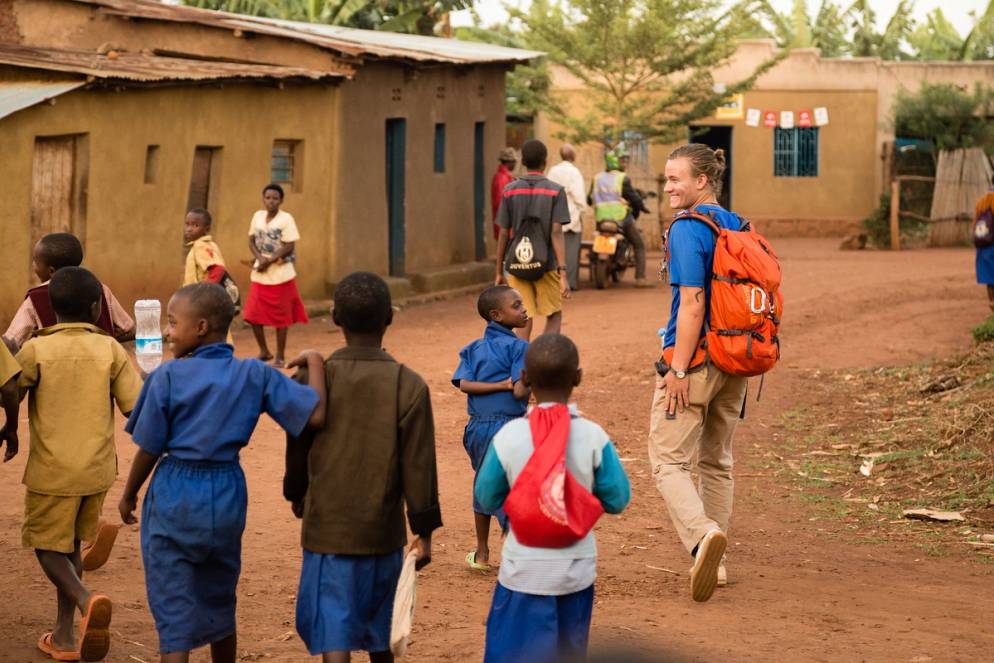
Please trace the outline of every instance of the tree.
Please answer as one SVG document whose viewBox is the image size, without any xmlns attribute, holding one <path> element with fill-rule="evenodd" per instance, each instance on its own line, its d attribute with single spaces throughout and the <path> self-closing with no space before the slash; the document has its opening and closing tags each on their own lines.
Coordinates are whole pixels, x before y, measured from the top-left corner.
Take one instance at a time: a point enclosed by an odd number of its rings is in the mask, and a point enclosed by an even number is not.
<svg viewBox="0 0 994 663">
<path fill-rule="evenodd" d="M 916 57 L 923 60 L 958 60 L 963 58 L 964 40 L 954 26 L 947 20 L 940 7 L 928 13 L 924 24 L 919 25 L 909 37 L 910 44 L 914 50 Z"/>
<path fill-rule="evenodd" d="M 550 60 L 562 66 L 585 85 L 584 99 L 566 104 L 554 97 L 550 101 L 551 116 L 565 128 L 559 135 L 574 142 L 600 141 L 612 147 L 633 133 L 656 142 L 670 142 L 684 137 L 688 123 L 712 115 L 728 98 L 751 87 L 758 76 L 773 66 L 782 55 L 765 62 L 743 80 L 717 88 L 712 71 L 731 61 L 744 21 L 740 8 L 719 13 L 724 3 L 719 0 L 570 0 L 552 6 L 548 0 L 535 0 L 527 13 L 512 8 L 511 15 L 527 27 L 528 42 L 547 52 Z"/>
<path fill-rule="evenodd" d="M 467 8 L 472 5 L 472 0 L 182 0 L 188 5 L 197 7 L 278 19 L 331 24 L 359 28 L 433 35 L 438 26 L 449 12 Z"/>
<path fill-rule="evenodd" d="M 994 114 L 994 89 L 977 84 L 971 93 L 951 84 L 932 84 L 925 82 L 917 92 L 900 91 L 894 107 L 894 126 L 896 136 L 931 140 L 938 150 L 978 147 L 983 147 L 989 154 L 994 153 L 994 124 L 986 119 Z"/>
<path fill-rule="evenodd" d="M 979 18 L 973 12 L 974 26 L 964 40 L 961 60 L 994 60 L 994 0 L 990 0 L 984 12 Z"/>
<path fill-rule="evenodd" d="M 914 20 L 911 14 L 915 0 L 900 0 L 883 33 L 878 32 L 876 26 L 876 15 L 870 6 L 871 0 L 855 0 L 846 13 L 853 30 L 851 55 L 859 57 L 876 56 L 886 60 L 912 59 L 903 48 L 914 27 Z"/>
<path fill-rule="evenodd" d="M 773 37 L 781 48 L 819 48 L 823 57 L 838 57 L 847 53 L 848 41 L 844 13 L 835 0 L 822 0 L 813 22 L 808 14 L 806 2 L 802 0 L 794 0 L 793 10 L 789 15 L 778 12 L 768 0 L 756 0 L 756 2 L 747 1 L 742 6 L 758 23 L 758 29 L 752 33 L 758 36 Z"/>
</svg>

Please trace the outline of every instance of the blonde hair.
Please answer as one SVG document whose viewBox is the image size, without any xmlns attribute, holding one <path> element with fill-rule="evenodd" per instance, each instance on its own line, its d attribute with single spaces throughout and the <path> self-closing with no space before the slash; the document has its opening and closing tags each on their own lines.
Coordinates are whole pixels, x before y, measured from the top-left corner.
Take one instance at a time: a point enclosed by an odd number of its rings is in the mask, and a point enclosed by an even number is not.
<svg viewBox="0 0 994 663">
<path fill-rule="evenodd" d="M 691 163 L 691 170 L 694 177 L 705 175 L 715 194 L 720 196 L 722 185 L 722 177 L 726 169 L 726 161 L 724 149 L 713 150 L 708 146 L 701 143 L 688 143 L 677 148 L 670 153 L 668 159 L 686 158 Z"/>
</svg>

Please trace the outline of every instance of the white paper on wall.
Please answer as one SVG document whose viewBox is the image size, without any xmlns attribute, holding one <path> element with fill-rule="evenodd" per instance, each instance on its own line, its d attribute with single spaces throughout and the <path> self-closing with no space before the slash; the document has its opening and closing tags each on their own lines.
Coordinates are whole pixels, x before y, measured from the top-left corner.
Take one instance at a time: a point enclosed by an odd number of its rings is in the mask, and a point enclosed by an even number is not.
<svg viewBox="0 0 994 663">
<path fill-rule="evenodd" d="M 780 127 L 784 129 L 790 129 L 794 128 L 794 115 L 793 111 L 781 111 L 780 116 Z"/>
</svg>

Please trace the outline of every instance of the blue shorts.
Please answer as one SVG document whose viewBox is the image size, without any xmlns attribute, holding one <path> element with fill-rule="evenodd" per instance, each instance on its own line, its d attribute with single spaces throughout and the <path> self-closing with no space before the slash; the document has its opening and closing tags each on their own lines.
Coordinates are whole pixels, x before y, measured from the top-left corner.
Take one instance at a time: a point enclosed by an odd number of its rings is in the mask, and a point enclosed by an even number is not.
<svg viewBox="0 0 994 663">
<path fill-rule="evenodd" d="M 593 585 L 584 590 L 562 596 L 541 596 L 512 591 L 497 583 L 487 623 L 484 663 L 554 663 L 560 660 L 585 660 L 588 642 L 594 595 Z"/>
<path fill-rule="evenodd" d="M 241 540 L 245 525 L 247 502 L 247 491 L 243 472 L 238 463 L 187 462 L 167 456 L 160 461 L 143 502 L 141 532 L 141 545 L 149 604 L 159 636 L 160 652 L 183 652 L 221 640 L 236 632 L 236 590 L 240 572 Z"/>
<path fill-rule="evenodd" d="M 394 599 L 403 561 L 403 547 L 392 553 L 368 556 L 324 554 L 304 550 L 296 610 L 296 629 L 312 656 L 328 652 L 351 651 L 383 652 L 390 650 L 390 632 Z"/>
<path fill-rule="evenodd" d="M 491 416 L 471 416 L 464 430 L 463 444 L 468 455 L 474 472 L 478 472 L 489 449 L 493 438 L 500 429 L 509 421 L 516 417 L 505 415 L 493 415 Z M 477 513 L 496 516 L 502 528 L 506 529 L 506 517 L 502 509 L 496 512 L 489 511 L 483 508 L 473 495 L 473 511 Z"/>
</svg>

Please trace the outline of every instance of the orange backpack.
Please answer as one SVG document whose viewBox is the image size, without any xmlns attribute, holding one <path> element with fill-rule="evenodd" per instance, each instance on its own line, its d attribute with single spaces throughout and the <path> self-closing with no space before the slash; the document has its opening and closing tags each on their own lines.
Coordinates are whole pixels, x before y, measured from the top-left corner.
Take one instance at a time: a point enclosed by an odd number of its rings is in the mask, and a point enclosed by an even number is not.
<svg viewBox="0 0 994 663">
<path fill-rule="evenodd" d="M 778 258 L 767 240 L 753 230 L 746 220 L 742 220 L 742 227 L 738 232 L 722 228 L 712 217 L 689 210 L 676 215 L 672 221 L 693 220 L 705 223 L 716 235 L 711 285 L 710 320 L 704 344 L 710 362 L 728 374 L 747 377 L 761 375 L 772 369 L 780 358 L 779 329 L 782 315 L 783 299 L 780 292 L 781 270 Z"/>
</svg>

